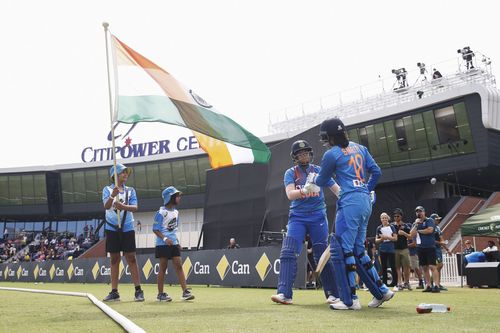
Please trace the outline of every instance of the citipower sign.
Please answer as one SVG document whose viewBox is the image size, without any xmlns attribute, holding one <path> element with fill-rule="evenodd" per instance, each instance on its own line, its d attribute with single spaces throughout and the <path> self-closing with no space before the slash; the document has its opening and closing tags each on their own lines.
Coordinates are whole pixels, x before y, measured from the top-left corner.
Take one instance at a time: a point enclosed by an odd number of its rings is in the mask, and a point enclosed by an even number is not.
<svg viewBox="0 0 500 333">
<path fill-rule="evenodd" d="M 161 133 L 162 139 L 156 139 L 144 140 L 145 137 L 151 137 L 151 131 L 146 131 L 152 124 L 141 124 L 142 130 L 137 128 L 138 123 L 130 124 L 118 123 L 114 125 L 115 141 L 115 151 L 117 158 L 123 159 L 166 154 L 172 152 L 178 152 L 196 149 L 200 147 L 195 137 L 184 130 L 182 135 L 175 137 L 172 134 L 170 138 L 164 138 L 164 133 L 172 133 L 169 129 L 173 127 L 160 124 L 160 130 L 155 132 Z M 111 130 L 106 137 L 108 145 L 101 147 L 87 146 L 82 149 L 81 154 L 81 159 L 84 163 L 113 160 L 112 137 Z"/>
</svg>

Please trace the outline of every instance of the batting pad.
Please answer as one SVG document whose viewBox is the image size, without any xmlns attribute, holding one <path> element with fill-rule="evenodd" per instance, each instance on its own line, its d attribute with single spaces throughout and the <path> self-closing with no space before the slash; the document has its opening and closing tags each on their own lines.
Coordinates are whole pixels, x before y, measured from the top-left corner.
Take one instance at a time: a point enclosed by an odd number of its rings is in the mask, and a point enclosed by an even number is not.
<svg viewBox="0 0 500 333">
<path fill-rule="evenodd" d="M 69 296 L 86 297 L 95 305 L 101 309 L 101 310 L 118 324 L 123 327 L 124 330 L 130 333 L 145 333 L 147 332 L 127 318 L 97 299 L 96 297 L 89 293 L 69 292 L 61 291 L 43 290 L 20 288 L 0 287 L 0 290 L 15 291 L 50 294 L 57 295 Z"/>
</svg>

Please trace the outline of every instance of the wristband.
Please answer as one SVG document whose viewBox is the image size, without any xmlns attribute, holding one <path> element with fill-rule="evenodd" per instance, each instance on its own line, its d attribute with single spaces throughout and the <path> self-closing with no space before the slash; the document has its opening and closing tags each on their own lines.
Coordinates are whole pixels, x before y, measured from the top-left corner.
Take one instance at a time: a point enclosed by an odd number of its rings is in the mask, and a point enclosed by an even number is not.
<svg viewBox="0 0 500 333">
<path fill-rule="evenodd" d="M 163 240 L 166 244 L 166 241 L 167 243 L 168 237 L 164 237 Z"/>
<path fill-rule="evenodd" d="M 114 196 L 110 196 L 110 197 L 113 201 L 115 198 Z"/>
</svg>

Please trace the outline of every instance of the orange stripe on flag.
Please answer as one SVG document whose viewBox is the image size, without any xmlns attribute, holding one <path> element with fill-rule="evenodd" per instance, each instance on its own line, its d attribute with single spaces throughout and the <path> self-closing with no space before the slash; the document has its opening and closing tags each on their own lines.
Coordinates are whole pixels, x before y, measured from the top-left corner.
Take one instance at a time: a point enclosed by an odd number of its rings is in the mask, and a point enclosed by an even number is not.
<svg viewBox="0 0 500 333">
<path fill-rule="evenodd" d="M 211 167 L 214 169 L 233 165 L 233 162 L 229 150 L 224 142 L 205 135 L 194 131 L 193 132 L 201 148 L 207 152 L 209 156 Z"/>
</svg>

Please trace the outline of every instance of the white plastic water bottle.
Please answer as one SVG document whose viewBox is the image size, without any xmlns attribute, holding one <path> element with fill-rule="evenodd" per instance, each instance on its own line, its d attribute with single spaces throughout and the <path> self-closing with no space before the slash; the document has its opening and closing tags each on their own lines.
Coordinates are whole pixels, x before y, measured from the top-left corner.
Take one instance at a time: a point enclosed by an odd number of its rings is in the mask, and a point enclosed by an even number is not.
<svg viewBox="0 0 500 333">
<path fill-rule="evenodd" d="M 417 306 L 416 310 L 419 314 L 426 313 L 432 313 L 430 312 L 437 313 L 445 313 L 451 311 L 450 307 L 447 306 L 443 304 L 432 304 L 422 303 Z"/>
</svg>

